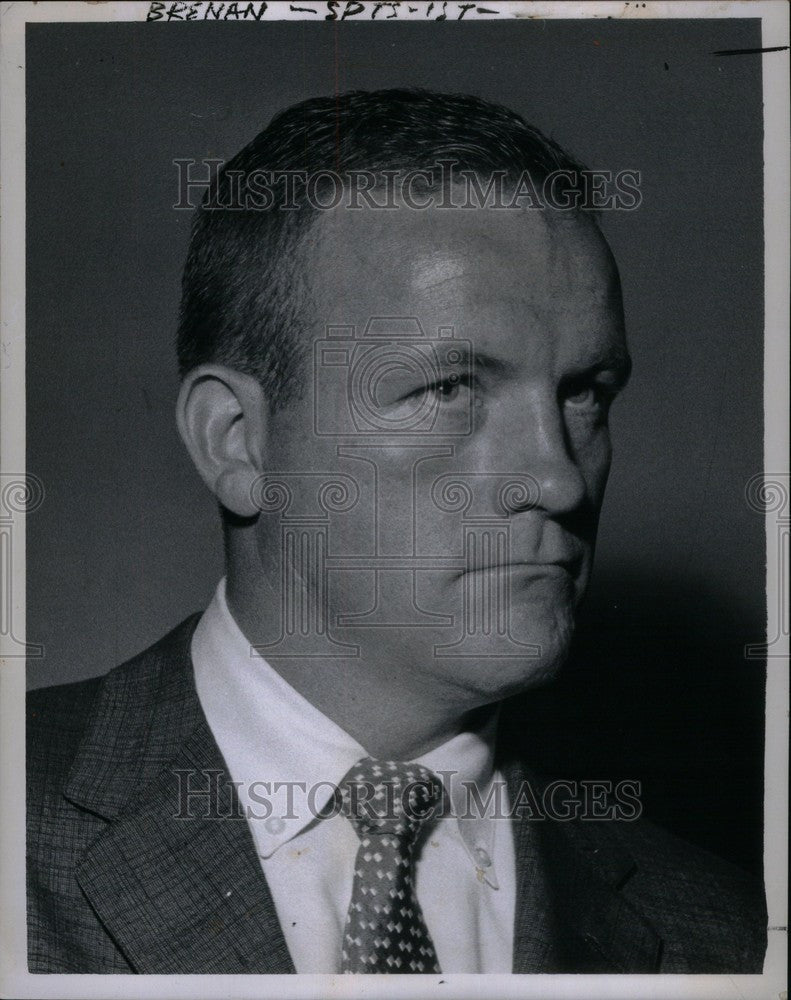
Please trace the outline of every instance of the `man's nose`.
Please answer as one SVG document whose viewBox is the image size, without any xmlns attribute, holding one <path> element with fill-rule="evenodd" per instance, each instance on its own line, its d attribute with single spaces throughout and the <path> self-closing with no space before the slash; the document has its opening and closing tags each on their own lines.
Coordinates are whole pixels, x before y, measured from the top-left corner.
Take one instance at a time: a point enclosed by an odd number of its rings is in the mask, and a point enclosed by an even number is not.
<svg viewBox="0 0 791 1000">
<path fill-rule="evenodd" d="M 551 516 L 559 516 L 571 513 L 583 506 L 587 492 L 587 484 L 577 461 L 571 451 L 561 409 L 556 399 L 534 400 L 520 420 L 512 422 L 512 432 L 498 436 L 498 468 L 529 479 L 530 490 L 503 491 L 498 499 L 509 514 L 535 509 L 540 510 Z"/>
</svg>

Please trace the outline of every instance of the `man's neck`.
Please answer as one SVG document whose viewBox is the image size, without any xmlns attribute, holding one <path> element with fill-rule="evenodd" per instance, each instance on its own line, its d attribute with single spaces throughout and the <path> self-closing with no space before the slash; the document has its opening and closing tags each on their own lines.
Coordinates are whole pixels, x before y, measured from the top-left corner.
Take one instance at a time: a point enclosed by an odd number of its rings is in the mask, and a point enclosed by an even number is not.
<svg viewBox="0 0 791 1000">
<path fill-rule="evenodd" d="M 362 745 L 369 754 L 377 759 L 414 760 L 448 741 L 460 732 L 479 727 L 483 713 L 491 712 L 492 706 L 471 707 L 445 690 L 438 692 L 417 668 L 397 661 L 388 663 L 386 651 L 360 648 L 359 655 L 329 657 L 294 655 L 286 648 L 287 642 L 278 644 L 281 655 L 261 651 L 270 665 L 304 698 Z M 279 633 L 279 623 L 271 620 L 280 607 L 274 589 L 268 599 L 249 602 L 229 578 L 225 593 L 229 609 L 237 624 L 252 646 L 266 644 Z"/>
</svg>

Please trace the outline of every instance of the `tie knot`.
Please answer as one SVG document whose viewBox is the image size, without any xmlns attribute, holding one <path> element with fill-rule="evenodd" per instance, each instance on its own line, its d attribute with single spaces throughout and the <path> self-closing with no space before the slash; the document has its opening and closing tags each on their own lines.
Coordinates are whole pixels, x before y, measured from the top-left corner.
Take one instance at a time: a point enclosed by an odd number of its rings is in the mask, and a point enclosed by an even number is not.
<svg viewBox="0 0 791 1000">
<path fill-rule="evenodd" d="M 443 787 L 439 779 L 433 772 L 419 764 L 394 761 L 380 761 L 365 757 L 352 767 L 340 784 L 341 810 L 361 837 L 367 834 L 388 834 L 415 840 L 424 823 L 431 818 L 442 799 Z"/>
</svg>

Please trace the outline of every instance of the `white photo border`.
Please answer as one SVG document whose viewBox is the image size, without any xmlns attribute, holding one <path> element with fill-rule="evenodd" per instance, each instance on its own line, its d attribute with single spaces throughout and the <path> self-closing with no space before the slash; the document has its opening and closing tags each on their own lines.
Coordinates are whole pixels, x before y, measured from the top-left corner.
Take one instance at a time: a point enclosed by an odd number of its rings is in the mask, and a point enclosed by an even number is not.
<svg viewBox="0 0 791 1000">
<path fill-rule="evenodd" d="M 0 639 L 0 755 L 2 826 L 0 830 L 0 996 L 25 998 L 166 997 L 178 1000 L 199 997 L 245 998 L 372 997 L 454 997 L 584 998 L 588 1000 L 654 998 L 762 999 L 785 996 L 787 936 L 788 733 L 788 635 L 783 633 L 783 597 L 788 594 L 789 555 L 778 529 L 778 511 L 766 509 L 768 637 L 775 637 L 767 664 L 764 861 L 769 922 L 769 945 L 763 975 L 559 975 L 443 976 L 441 984 L 426 977 L 361 977 L 302 975 L 274 976 L 137 976 L 28 973 L 26 944 L 24 744 L 25 659 L 11 654 L 5 633 Z M 789 485 L 789 162 L 789 8 L 784 0 L 756 0 L 744 2 L 501 2 L 481 3 L 488 11 L 480 15 L 468 5 L 449 0 L 444 8 L 449 20 L 465 6 L 463 20 L 532 18 L 603 19 L 761 18 L 763 55 L 765 291 L 764 372 L 765 414 L 764 466 L 765 488 L 785 489 L 787 522 Z M 2 4 L 0 67 L 1 266 L 0 271 L 0 320 L 2 327 L 0 362 L 0 461 L 4 478 L 25 479 L 25 25 L 44 22 L 144 21 L 160 6 L 142 2 L 31 2 Z M 22 512 L 14 519 L 14 547 L 1 552 L 11 571 L 3 569 L 1 601 L 6 620 L 12 620 L 17 644 L 25 635 L 25 518 Z M 327 11 L 342 14 L 346 3 L 269 3 L 262 20 L 301 19 L 324 20 Z M 428 20 L 429 3 L 413 0 L 398 7 L 400 20 Z M 358 19 L 367 19 L 380 4 L 366 3 Z M 318 16 L 290 9 L 308 6 L 321 10 Z M 166 30 L 167 20 L 161 16 L 151 30 Z"/>
</svg>

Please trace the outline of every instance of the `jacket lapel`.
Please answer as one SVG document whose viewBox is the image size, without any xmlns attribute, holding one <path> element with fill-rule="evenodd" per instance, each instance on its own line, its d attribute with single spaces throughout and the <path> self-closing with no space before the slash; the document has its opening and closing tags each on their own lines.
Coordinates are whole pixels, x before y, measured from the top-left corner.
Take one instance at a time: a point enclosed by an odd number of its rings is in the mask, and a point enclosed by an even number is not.
<svg viewBox="0 0 791 1000">
<path fill-rule="evenodd" d="M 294 969 L 252 839 L 222 757 L 201 710 L 194 686 L 189 648 L 197 616 L 184 623 L 149 652 L 111 673 L 103 684 L 90 728 L 75 761 L 66 790 L 68 799 L 110 820 L 107 830 L 90 846 L 78 869 L 78 882 L 99 918 L 137 973 L 293 973 Z"/>
<path fill-rule="evenodd" d="M 619 892 L 635 871 L 635 863 L 612 836 L 605 822 L 515 819 L 514 831 L 517 875 L 516 909 L 513 972 L 520 973 L 653 973 L 658 972 L 662 941 L 648 920 Z M 503 766 L 512 805 L 525 781 L 540 800 L 544 784 L 513 761 Z"/>
</svg>

